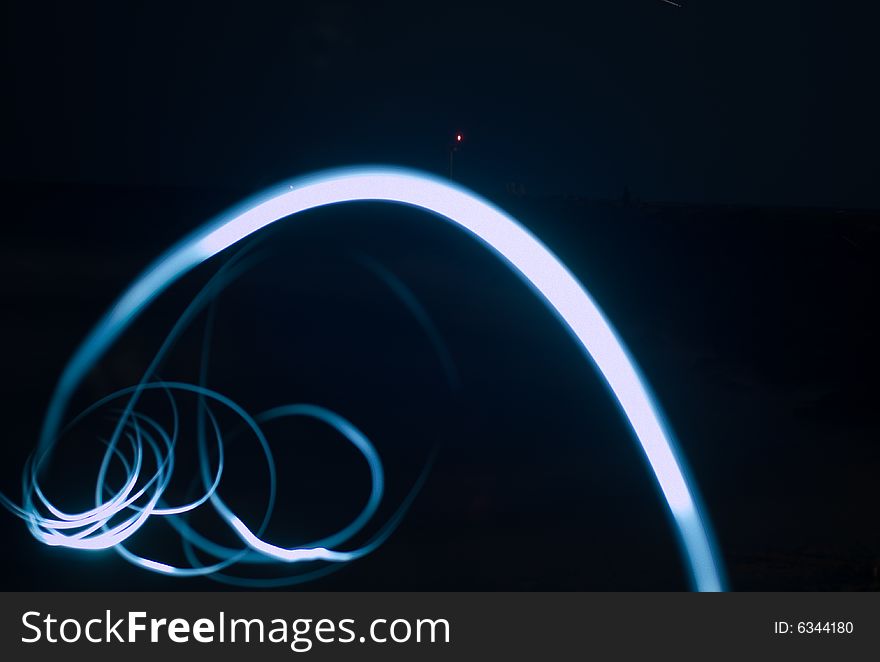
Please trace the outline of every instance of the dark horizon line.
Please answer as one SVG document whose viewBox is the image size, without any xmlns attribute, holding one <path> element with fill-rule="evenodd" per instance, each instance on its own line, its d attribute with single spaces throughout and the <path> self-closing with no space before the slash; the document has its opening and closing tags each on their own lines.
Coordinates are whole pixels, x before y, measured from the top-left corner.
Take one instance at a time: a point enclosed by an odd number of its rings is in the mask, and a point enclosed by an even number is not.
<svg viewBox="0 0 880 662">
<path fill-rule="evenodd" d="M 635 208 L 687 208 L 694 209 L 767 210 L 793 212 L 826 212 L 860 215 L 866 214 L 871 215 L 880 214 L 880 206 L 871 207 L 846 206 L 830 204 L 802 204 L 774 202 L 769 203 L 720 201 L 699 201 L 665 198 L 646 198 L 630 191 L 630 198 L 626 198 L 623 192 L 619 195 L 557 192 L 515 193 L 505 190 L 505 184 L 500 184 L 491 197 L 479 188 L 473 187 L 477 193 L 494 202 L 499 194 L 515 200 L 545 202 L 570 202 L 580 204 L 627 206 Z M 4 191 L 19 189 L 39 189 L 47 186 L 68 189 L 152 191 L 170 193 L 208 192 L 217 195 L 230 195 L 234 199 L 243 200 L 263 190 L 297 178 L 297 174 L 285 180 L 276 180 L 253 187 L 238 187 L 227 184 L 152 183 L 63 179 L 26 179 L 0 178 L 0 188 Z M 468 182 L 452 179 L 456 183 L 468 187 Z"/>
</svg>

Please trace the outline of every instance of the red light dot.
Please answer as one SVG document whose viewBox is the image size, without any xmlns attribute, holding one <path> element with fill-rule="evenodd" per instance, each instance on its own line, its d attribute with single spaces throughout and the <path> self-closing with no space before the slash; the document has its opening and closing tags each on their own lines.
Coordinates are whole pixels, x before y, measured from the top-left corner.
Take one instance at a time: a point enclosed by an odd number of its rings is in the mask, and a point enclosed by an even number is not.
<svg viewBox="0 0 880 662">
<path fill-rule="evenodd" d="M 462 140 L 462 136 L 461 134 L 457 134 L 456 136 L 456 140 L 459 142 L 463 141 Z"/>
</svg>

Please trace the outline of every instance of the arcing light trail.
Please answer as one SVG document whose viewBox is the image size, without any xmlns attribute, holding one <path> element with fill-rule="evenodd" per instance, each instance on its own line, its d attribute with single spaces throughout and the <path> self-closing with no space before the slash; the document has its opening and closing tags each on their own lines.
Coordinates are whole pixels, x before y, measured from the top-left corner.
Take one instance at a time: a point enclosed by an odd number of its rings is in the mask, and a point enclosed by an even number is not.
<svg viewBox="0 0 880 662">
<path fill-rule="evenodd" d="M 351 551 L 340 550 L 374 514 L 383 493 L 384 478 L 376 450 L 354 425 L 331 411 L 309 405 L 292 405 L 255 418 L 226 397 L 201 385 L 163 382 L 152 377 L 158 355 L 140 384 L 103 399 L 107 402 L 127 397 L 100 469 L 93 510 L 70 514 L 57 509 L 39 488 L 39 473 L 60 437 L 66 408 L 78 385 L 133 320 L 172 283 L 203 262 L 272 223 L 304 211 L 328 205 L 356 201 L 385 201 L 412 206 L 436 214 L 470 233 L 498 255 L 549 305 L 598 368 L 640 443 L 671 514 L 694 588 L 703 591 L 723 590 L 723 573 L 707 520 L 672 437 L 636 364 L 592 298 L 563 264 L 545 246 L 514 219 L 470 191 L 430 175 L 393 168 L 356 168 L 322 173 L 299 180 L 249 202 L 201 228 L 166 252 L 129 287 L 89 334 L 65 368 L 49 404 L 38 444 L 23 477 L 23 503 L 20 507 L 1 495 L 4 504 L 25 520 L 34 536 L 48 544 L 87 549 L 113 548 L 138 566 L 168 575 L 216 575 L 238 563 L 298 563 L 318 560 L 333 563 L 350 561 L 372 551 L 389 535 L 407 507 L 409 497 L 387 524 L 365 544 Z M 291 549 L 278 546 L 262 538 L 274 506 L 274 463 L 260 424 L 268 416 L 312 416 L 333 427 L 360 451 L 370 468 L 373 488 L 364 510 L 349 526 L 327 538 Z M 247 425 L 268 460 L 271 496 L 262 523 L 254 529 L 243 522 L 219 496 L 223 440 L 212 409 L 227 408 Z M 219 453 L 213 471 L 207 453 L 207 434 L 198 435 L 204 495 L 184 507 L 171 507 L 161 499 L 174 469 L 174 449 L 179 440 L 173 392 L 188 391 L 204 401 L 205 429 L 210 431 Z M 176 567 L 135 555 L 123 544 L 153 516 L 165 517 L 183 537 L 191 567 Z M 212 542 L 191 529 L 181 514 L 209 503 L 238 538 L 242 547 L 230 548 Z M 149 390 L 167 393 L 175 423 L 170 433 L 135 408 L 139 398 Z M 114 492 L 104 485 L 109 464 L 115 461 L 123 467 L 126 477 Z M 277 585 L 312 577 L 316 572 L 279 579 Z M 153 475 L 141 476 L 145 461 L 157 466 Z M 201 563 L 194 549 L 216 559 L 211 563 Z M 194 301 L 189 310 L 193 314 L 205 304 Z M 252 585 L 246 579 L 226 577 L 230 581 Z M 210 284 L 200 296 L 211 298 Z M 540 543 L 543 550 L 552 549 L 552 543 Z M 188 321 L 186 312 L 177 325 Z"/>
</svg>

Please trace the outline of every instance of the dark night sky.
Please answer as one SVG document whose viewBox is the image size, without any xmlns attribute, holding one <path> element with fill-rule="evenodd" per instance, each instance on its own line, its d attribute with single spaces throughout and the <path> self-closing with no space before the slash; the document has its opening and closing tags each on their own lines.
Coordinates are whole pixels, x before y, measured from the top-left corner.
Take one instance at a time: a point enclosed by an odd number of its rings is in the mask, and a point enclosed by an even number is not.
<svg viewBox="0 0 880 662">
<path fill-rule="evenodd" d="M 233 10 L 181 6 L 174 13 L 151 2 L 97 8 L 79 3 L 18 3 L 4 8 L 2 178 L 254 188 L 316 168 L 361 162 L 391 162 L 442 171 L 449 132 L 462 128 L 469 138 L 460 163 L 474 186 L 490 190 L 516 179 L 536 191 L 618 196 L 625 185 L 644 199 L 869 208 L 880 206 L 876 175 L 880 138 L 872 3 L 684 1 L 681 9 L 657 0 L 592 2 L 457 8 L 449 3 L 278 3 L 276 7 L 245 4 Z"/>
</svg>

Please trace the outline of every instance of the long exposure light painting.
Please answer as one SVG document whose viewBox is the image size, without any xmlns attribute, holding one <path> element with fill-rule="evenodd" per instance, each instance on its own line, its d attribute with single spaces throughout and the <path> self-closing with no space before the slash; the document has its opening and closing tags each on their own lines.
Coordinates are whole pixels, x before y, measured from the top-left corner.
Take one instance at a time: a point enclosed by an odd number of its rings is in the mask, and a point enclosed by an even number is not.
<svg viewBox="0 0 880 662">
<path fill-rule="evenodd" d="M 43 543 L 87 550 L 113 548 L 132 563 L 155 572 L 179 576 L 206 575 L 249 586 L 278 586 L 311 579 L 337 563 L 351 561 L 373 550 L 386 539 L 405 510 L 407 503 L 365 544 L 353 550 L 340 549 L 372 518 L 383 495 L 383 469 L 373 445 L 353 424 L 335 413 L 313 405 L 290 405 L 254 416 L 221 394 L 201 385 L 158 381 L 150 367 L 139 384 L 108 396 L 94 406 L 123 402 L 113 436 L 108 440 L 95 491 L 95 507 L 80 513 L 65 513 L 54 505 L 41 490 L 39 476 L 65 428 L 64 417 L 72 396 L 85 376 L 138 314 L 171 284 L 199 264 L 272 223 L 320 206 L 357 201 L 386 201 L 421 208 L 464 229 L 498 255 L 540 295 L 577 340 L 602 375 L 642 447 L 676 526 L 686 567 L 697 591 L 723 590 L 723 574 L 707 520 L 672 437 L 638 367 L 594 301 L 567 268 L 543 244 L 515 220 L 480 197 L 452 183 L 425 174 L 393 168 L 356 168 L 319 173 L 273 190 L 209 223 L 165 253 L 130 286 L 88 335 L 65 368 L 49 404 L 38 445 L 25 470 L 21 505 L 0 494 L 3 504 L 24 520 L 34 536 Z M 348 526 L 332 536 L 291 549 L 274 545 L 262 537 L 274 505 L 275 469 L 260 423 L 281 416 L 309 416 L 337 429 L 361 454 L 369 466 L 373 486 L 365 508 Z M 221 499 L 218 490 L 223 471 L 223 437 L 211 408 L 225 408 L 247 424 L 267 458 L 269 470 L 269 504 L 260 527 L 249 528 Z M 167 504 L 162 496 L 174 470 L 178 428 L 173 393 L 186 391 L 205 401 L 204 430 L 199 439 L 204 494 L 186 505 Z M 184 540 L 190 567 L 178 567 L 136 555 L 123 544 L 153 517 L 165 517 Z M 233 548 L 215 543 L 193 530 L 181 515 L 203 506 L 212 506 L 238 538 L 242 546 Z M 237 563 L 295 564 L 323 560 L 322 568 L 269 580 L 248 580 L 221 573 Z M 137 409 L 138 398 L 149 391 L 167 394 L 175 417 L 170 430 Z M 123 467 L 127 478 L 111 489 L 106 483 L 108 468 L 114 462 Z M 216 447 L 216 462 L 207 461 L 208 437 Z M 149 475 L 141 475 L 148 459 L 156 469 Z M 531 543 L 551 554 L 552 544 Z M 194 301 L 189 314 L 201 309 L 204 302 Z M 215 559 L 210 564 L 200 560 L 205 554 Z M 199 297 L 211 296 L 210 284 Z M 177 323 L 186 324 L 188 312 Z"/>
</svg>

